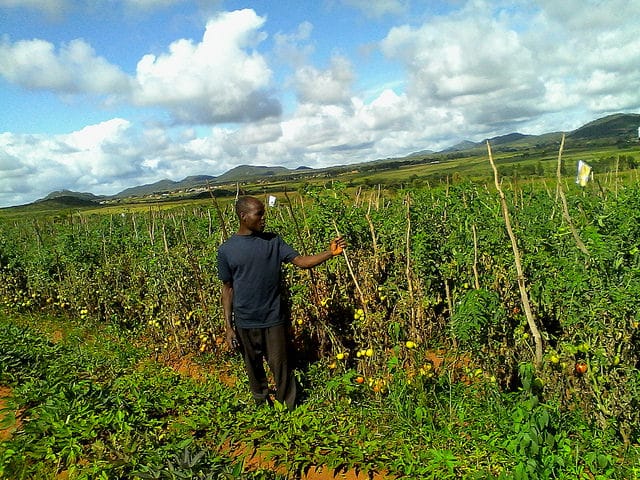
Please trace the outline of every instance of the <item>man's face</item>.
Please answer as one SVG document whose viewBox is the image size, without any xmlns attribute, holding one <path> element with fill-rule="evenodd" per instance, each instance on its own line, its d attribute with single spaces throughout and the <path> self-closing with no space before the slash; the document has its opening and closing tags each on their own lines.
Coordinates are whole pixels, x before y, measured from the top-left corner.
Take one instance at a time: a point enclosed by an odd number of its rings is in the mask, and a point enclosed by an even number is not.
<svg viewBox="0 0 640 480">
<path fill-rule="evenodd" d="M 265 208 L 263 202 L 251 202 L 248 207 L 246 211 L 241 214 L 241 219 L 245 227 L 249 230 L 253 232 L 260 232 L 264 231 L 265 225 Z"/>
</svg>

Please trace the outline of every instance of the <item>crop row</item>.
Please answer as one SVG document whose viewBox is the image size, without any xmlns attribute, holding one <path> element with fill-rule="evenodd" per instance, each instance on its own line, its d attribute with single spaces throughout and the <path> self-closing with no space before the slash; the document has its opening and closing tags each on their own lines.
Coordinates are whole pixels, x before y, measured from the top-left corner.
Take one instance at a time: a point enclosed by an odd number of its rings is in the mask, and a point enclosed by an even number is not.
<svg viewBox="0 0 640 480">
<path fill-rule="evenodd" d="M 454 378 L 469 383 L 479 379 L 493 381 L 506 392 L 523 387 L 519 369 L 533 361 L 535 348 L 519 289 L 523 284 L 528 291 L 532 316 L 542 334 L 545 361 L 536 368 L 533 381 L 541 399 L 557 401 L 564 409 L 579 409 L 592 424 L 617 432 L 624 443 L 638 442 L 640 419 L 639 396 L 640 210 L 640 192 L 637 185 L 589 185 L 585 190 L 570 184 L 525 183 L 508 186 L 507 203 L 524 270 L 524 278 L 519 278 L 514 267 L 514 254 L 496 192 L 486 186 L 468 182 L 386 193 L 376 189 L 351 193 L 336 181 L 322 188 L 312 188 L 284 198 L 268 212 L 268 226 L 302 252 L 320 251 L 338 231 L 347 237 L 350 246 L 343 257 L 309 272 L 286 267 L 284 277 L 301 368 L 320 363 L 336 375 L 354 370 L 375 394 L 385 395 L 386 386 L 398 379 L 437 382 L 454 365 Z M 221 341 L 223 328 L 215 263 L 217 246 L 236 227 L 232 207 L 215 204 L 106 215 L 71 214 L 57 217 L 32 217 L 0 222 L 0 302 L 7 308 L 28 311 L 54 311 L 115 325 L 127 330 L 142 331 L 159 352 L 220 354 L 225 348 Z M 557 194 L 566 191 L 566 210 Z"/>
</svg>

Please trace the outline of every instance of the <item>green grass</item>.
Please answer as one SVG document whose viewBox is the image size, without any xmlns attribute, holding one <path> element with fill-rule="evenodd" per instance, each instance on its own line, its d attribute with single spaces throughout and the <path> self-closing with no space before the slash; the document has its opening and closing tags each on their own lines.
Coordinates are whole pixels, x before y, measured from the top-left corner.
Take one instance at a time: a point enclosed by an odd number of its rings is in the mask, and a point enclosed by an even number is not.
<svg viewBox="0 0 640 480">
<path fill-rule="evenodd" d="M 625 450 L 615 439 L 614 433 L 585 425 L 577 412 L 560 413 L 554 405 L 542 405 L 529 390 L 502 394 L 492 382 L 481 381 L 468 385 L 448 381 L 446 375 L 430 383 L 396 378 L 382 396 L 353 381 L 354 371 L 332 374 L 319 362 L 300 374 L 309 398 L 296 411 L 252 407 L 238 359 L 201 358 L 209 373 L 203 381 L 189 378 L 154 360 L 154 353 L 141 346 L 141 339 L 104 326 L 77 323 L 63 318 L 13 315 L 0 320 L 0 383 L 11 387 L 24 424 L 11 439 L 0 444 L 0 478 L 52 478 L 64 472 L 73 478 L 291 478 L 314 464 L 337 470 L 384 471 L 401 478 L 636 478 L 639 455 L 637 445 Z M 227 386 L 216 375 L 222 361 L 239 376 L 236 386 Z M 263 458 L 265 465 L 246 470 L 238 452 Z M 267 467 L 267 459 L 277 466 L 277 471 Z"/>
</svg>

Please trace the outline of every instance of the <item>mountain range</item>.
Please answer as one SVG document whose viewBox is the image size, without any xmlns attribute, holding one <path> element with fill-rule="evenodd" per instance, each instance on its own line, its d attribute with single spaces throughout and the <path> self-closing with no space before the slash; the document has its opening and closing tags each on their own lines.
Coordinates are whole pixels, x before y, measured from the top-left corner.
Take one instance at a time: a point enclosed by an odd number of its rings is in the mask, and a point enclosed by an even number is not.
<svg viewBox="0 0 640 480">
<path fill-rule="evenodd" d="M 90 193 L 80 193 L 67 190 L 56 191 L 33 203 L 53 202 L 70 206 L 84 206 L 95 205 L 105 200 L 114 200 L 180 191 L 262 179 L 329 171 L 346 167 L 335 167 L 316 170 L 306 167 L 299 167 L 293 170 L 280 166 L 262 166 L 240 165 L 219 176 L 200 175 L 187 177 L 179 181 L 166 179 L 150 184 L 128 188 L 112 196 L 97 196 Z M 640 134 L 640 114 L 624 114 L 620 113 L 607 116 L 588 123 L 566 134 L 566 140 L 576 148 L 604 145 L 616 145 L 633 142 L 638 142 Z M 538 148 L 550 145 L 557 145 L 563 132 L 555 132 L 539 135 L 529 135 L 515 133 L 489 138 L 480 142 L 464 141 L 438 152 L 424 150 L 410 154 L 401 158 L 378 160 L 361 164 L 352 164 L 347 167 L 352 169 L 367 163 L 398 162 L 412 158 L 429 156 L 438 161 L 442 156 L 446 159 L 465 154 L 473 154 L 474 150 L 485 149 L 488 140 L 494 151 L 512 151 L 533 147 Z"/>
</svg>

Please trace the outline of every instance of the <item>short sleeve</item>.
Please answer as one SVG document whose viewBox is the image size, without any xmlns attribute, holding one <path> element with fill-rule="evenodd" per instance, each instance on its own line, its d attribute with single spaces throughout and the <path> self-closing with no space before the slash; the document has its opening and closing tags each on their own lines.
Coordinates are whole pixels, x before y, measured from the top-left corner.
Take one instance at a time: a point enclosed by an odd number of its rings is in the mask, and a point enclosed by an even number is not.
<svg viewBox="0 0 640 480">
<path fill-rule="evenodd" d="M 284 263 L 289 263 L 296 257 L 300 255 L 298 251 L 297 251 L 283 240 L 280 236 L 279 238 L 280 247 L 279 245 L 280 255 L 280 261 Z"/>
</svg>

